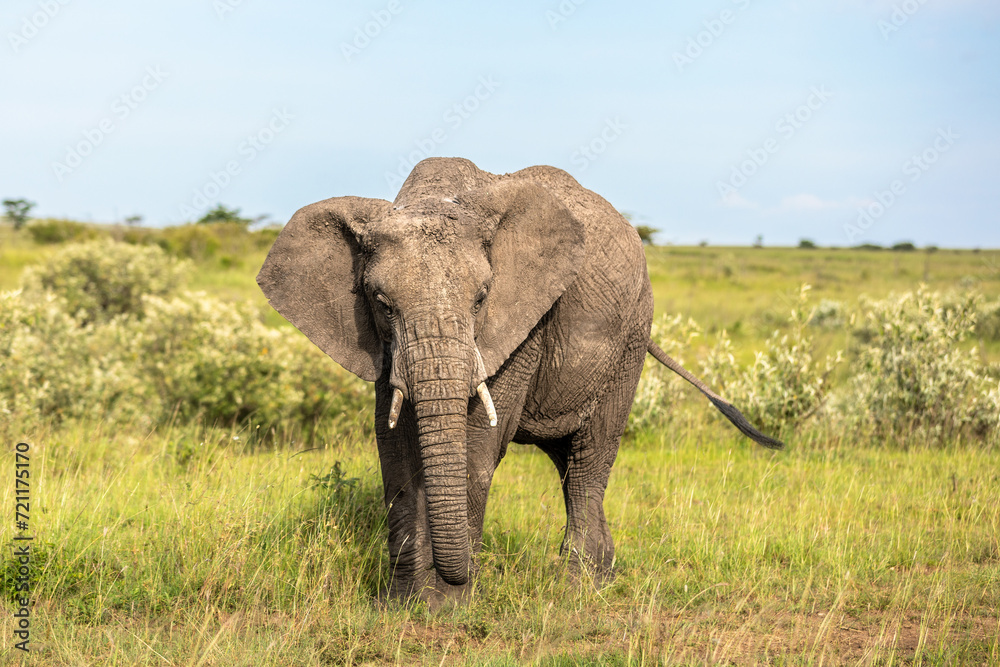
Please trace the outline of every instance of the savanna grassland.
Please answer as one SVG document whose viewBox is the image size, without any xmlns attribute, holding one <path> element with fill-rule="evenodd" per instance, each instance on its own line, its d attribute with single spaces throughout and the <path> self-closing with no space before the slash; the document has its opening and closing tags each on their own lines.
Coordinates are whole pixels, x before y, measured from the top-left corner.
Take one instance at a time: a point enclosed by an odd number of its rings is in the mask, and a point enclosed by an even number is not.
<svg viewBox="0 0 1000 667">
<path fill-rule="evenodd" d="M 55 241 L 0 225 L 0 290 L 25 289 L 0 303 L 0 435 L 4 440 L 1 540 L 14 543 L 15 442 L 30 443 L 31 654 L 14 650 L 16 561 L 10 548 L 3 552 L 0 663 L 33 665 L 732 664 L 1000 664 L 1000 308 L 1000 251 L 657 247 L 646 251 L 659 317 L 653 337 L 789 445 L 785 451 L 768 452 L 738 435 L 695 391 L 650 366 L 608 487 L 606 510 L 617 547 L 616 580 L 601 590 L 569 581 L 558 551 L 565 519 L 558 479 L 550 460 L 533 448 L 512 444 L 492 487 L 476 590 L 469 603 L 431 612 L 421 603 L 384 603 L 378 594 L 389 574 L 380 478 L 372 428 L 371 388 L 347 375 L 271 311 L 253 281 L 274 234 L 220 225 L 166 230 L 75 228 Z M 118 302 L 66 273 L 93 270 L 100 284 L 137 284 L 135 300 Z M 117 251 L 133 273 L 122 278 L 99 259 Z M 61 254 L 87 238 L 116 238 L 66 259 Z M 147 252 L 133 262 L 124 246 Z"/>
</svg>

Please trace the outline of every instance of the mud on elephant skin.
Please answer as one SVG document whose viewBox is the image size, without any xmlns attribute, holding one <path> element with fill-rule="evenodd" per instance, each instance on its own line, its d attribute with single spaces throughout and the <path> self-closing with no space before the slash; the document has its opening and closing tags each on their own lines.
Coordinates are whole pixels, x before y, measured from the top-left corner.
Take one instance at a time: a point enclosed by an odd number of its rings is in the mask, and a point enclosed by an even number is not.
<svg viewBox="0 0 1000 667">
<path fill-rule="evenodd" d="M 481 540 L 486 501 L 493 475 L 510 442 L 537 445 L 553 460 L 561 479 L 567 515 L 563 552 L 604 574 L 610 571 L 615 549 L 603 509 L 604 494 L 647 351 L 693 383 L 745 434 L 771 448 L 782 444 L 759 433 L 734 408 L 669 358 L 649 338 L 654 303 L 638 233 L 609 203 L 557 168 L 539 166 L 504 175 L 490 174 L 461 158 L 430 158 L 417 164 L 393 202 L 355 197 L 332 198 L 299 209 L 278 237 L 256 279 L 273 307 L 343 367 L 376 385 L 376 434 L 387 507 L 392 596 L 461 596 L 468 586 Z"/>
</svg>

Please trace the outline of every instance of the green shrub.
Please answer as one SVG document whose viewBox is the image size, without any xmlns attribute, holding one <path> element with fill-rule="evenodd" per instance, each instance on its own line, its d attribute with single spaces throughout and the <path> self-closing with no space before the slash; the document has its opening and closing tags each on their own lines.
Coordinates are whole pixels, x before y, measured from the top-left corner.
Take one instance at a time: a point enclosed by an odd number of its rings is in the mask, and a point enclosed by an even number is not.
<svg viewBox="0 0 1000 667">
<path fill-rule="evenodd" d="M 36 243 L 43 244 L 58 244 L 70 242 L 80 242 L 99 238 L 99 231 L 92 226 L 71 220 L 63 219 L 39 219 L 32 222 L 25 227 Z"/>
<path fill-rule="evenodd" d="M 715 385 L 724 397 L 738 407 L 751 421 L 767 432 L 779 432 L 785 428 L 797 425 L 820 408 L 828 392 L 827 378 L 841 358 L 840 351 L 833 357 L 828 357 L 821 366 L 814 361 L 813 342 L 806 329 L 817 310 L 808 308 L 809 285 L 802 285 L 798 301 L 789 318 L 792 332 L 785 334 L 776 330 L 767 341 L 764 351 L 756 353 L 754 363 L 748 368 L 740 368 L 732 353 L 731 342 L 724 331 L 703 365 L 704 374 L 710 385 Z"/>
<path fill-rule="evenodd" d="M 995 437 L 1000 419 L 1000 402 L 995 381 L 990 379 L 976 349 L 961 345 L 975 329 L 980 300 L 976 295 L 946 296 L 922 289 L 878 301 L 862 300 L 863 317 L 857 325 L 855 334 L 859 344 L 857 368 L 844 406 L 847 416 L 883 435 L 919 435 L 935 439 L 965 431 L 981 437 Z"/>
<path fill-rule="evenodd" d="M 68 246 L 51 257 L 45 264 L 27 269 L 22 280 L 27 293 L 51 292 L 64 299 L 69 312 L 85 323 L 107 320 L 121 314 L 142 316 L 143 297 L 150 295 L 166 295 L 175 290 L 182 281 L 186 267 L 166 255 L 158 248 L 150 246 L 136 246 L 104 240 Z"/>
<path fill-rule="evenodd" d="M 276 240 L 281 231 L 282 227 L 267 227 L 249 233 L 255 249 L 261 250 L 270 249 Z"/>
<path fill-rule="evenodd" d="M 239 263 L 238 258 L 254 251 L 270 249 L 280 232 L 280 228 L 269 227 L 254 231 L 250 231 L 240 224 L 229 222 L 191 224 L 157 230 L 146 229 L 130 235 L 126 232 L 125 239 L 132 243 L 155 243 L 167 252 L 178 257 L 189 258 L 198 261 L 210 260 L 217 257 L 230 263 Z"/>
<path fill-rule="evenodd" d="M 214 257 L 222 244 L 214 230 L 215 225 L 187 225 L 178 227 L 167 228 L 161 231 L 155 242 L 166 251 L 175 256 L 199 260 L 204 260 Z"/>
<path fill-rule="evenodd" d="M 156 240 L 159 236 L 160 230 L 141 227 L 128 227 L 121 231 L 121 240 L 125 243 L 133 245 L 149 245 L 156 244 Z"/>
</svg>

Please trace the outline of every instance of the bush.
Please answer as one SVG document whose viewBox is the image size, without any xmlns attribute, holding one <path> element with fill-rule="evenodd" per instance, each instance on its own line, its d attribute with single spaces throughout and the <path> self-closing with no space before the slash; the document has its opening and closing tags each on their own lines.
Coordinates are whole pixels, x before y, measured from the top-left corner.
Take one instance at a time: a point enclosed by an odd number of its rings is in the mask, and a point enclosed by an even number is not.
<svg viewBox="0 0 1000 667">
<path fill-rule="evenodd" d="M 650 356 L 647 356 L 643 372 L 638 385 L 628 423 L 628 430 L 632 432 L 648 428 L 655 428 L 662 425 L 670 419 L 676 409 L 682 395 L 681 385 L 686 383 L 675 374 Z M 650 337 L 669 355 L 683 365 L 680 354 L 682 350 L 688 349 L 695 338 L 701 334 L 701 329 L 691 318 L 685 319 L 678 315 L 671 317 L 665 315 L 653 321 Z"/>
<path fill-rule="evenodd" d="M 249 231 L 243 226 L 230 222 L 192 224 L 158 230 L 148 230 L 130 235 L 126 233 L 125 240 L 134 243 L 154 243 L 170 254 L 199 261 L 209 260 L 221 255 L 220 259 L 240 257 L 250 252 L 270 248 L 280 232 L 281 228 L 269 227 L 254 231 Z"/>
<path fill-rule="evenodd" d="M 807 310 L 809 285 L 802 285 L 797 304 L 790 316 L 791 331 L 788 335 L 775 330 L 768 340 L 764 352 L 757 352 L 753 365 L 745 369 L 738 366 L 732 353 L 730 340 L 724 331 L 703 366 L 706 378 L 720 389 L 723 396 L 739 408 L 749 420 L 767 432 L 779 432 L 785 428 L 797 425 L 819 408 L 828 393 L 827 377 L 841 358 L 840 351 L 833 357 L 828 357 L 822 366 L 813 361 L 813 342 L 806 331 L 817 310 Z"/>
<path fill-rule="evenodd" d="M 915 434 L 934 439 L 966 432 L 982 437 L 995 437 L 1000 419 L 1000 401 L 995 382 L 988 377 L 975 349 L 961 345 L 976 327 L 979 298 L 970 294 L 948 297 L 922 288 L 917 291 L 879 301 L 862 300 L 864 315 L 855 332 L 860 345 L 856 375 L 852 378 L 845 408 L 849 417 L 879 434 L 908 436 Z"/>
<path fill-rule="evenodd" d="M 340 410 L 369 408 L 367 385 L 343 372 L 302 336 L 290 328 L 272 329 L 265 326 L 258 315 L 245 305 L 227 303 L 201 293 L 187 293 L 171 299 L 152 297 L 147 300 L 147 314 L 140 333 L 140 347 L 146 362 L 145 371 L 165 406 L 183 420 L 211 423 L 252 423 L 268 425 L 289 421 L 311 427 L 318 420 Z"/>
<path fill-rule="evenodd" d="M 975 332 L 977 336 L 984 340 L 995 341 L 1000 340 L 1000 300 L 992 303 L 984 304 L 980 310 L 977 320 Z"/>
<path fill-rule="evenodd" d="M 27 269 L 22 280 L 27 293 L 50 292 L 64 300 L 69 313 L 79 318 L 83 324 L 98 321 L 106 321 L 118 315 L 130 315 L 141 316 L 144 296 L 162 296 L 174 291 L 183 280 L 185 267 L 163 253 L 159 248 L 135 246 L 107 241 L 96 241 L 66 247 L 50 258 L 46 264 Z"/>
<path fill-rule="evenodd" d="M 0 388 L 0 421 L 19 422 L 23 427 L 47 421 L 56 423 L 83 419 L 152 423 L 160 414 L 158 397 L 138 370 L 140 360 L 135 353 L 134 334 L 128 322 L 116 319 L 98 325 L 90 324 L 81 326 L 65 300 L 51 293 L 34 300 L 26 299 L 20 291 L 0 295 Z"/>
<path fill-rule="evenodd" d="M 218 237 L 214 232 L 215 225 L 187 225 L 164 229 L 156 239 L 156 243 L 164 250 L 175 256 L 199 260 L 205 260 L 213 257 L 222 245 Z"/>
<path fill-rule="evenodd" d="M 41 219 L 30 222 L 26 228 L 36 243 L 43 244 L 58 244 L 70 242 L 78 242 L 96 239 L 99 235 L 97 229 L 91 226 L 71 220 L 61 219 Z"/>
<path fill-rule="evenodd" d="M 173 284 L 169 277 L 180 267 L 157 248 L 101 243 L 69 248 L 25 277 L 33 289 L 1 295 L 0 317 L 0 416 L 23 427 L 43 422 L 58 423 L 81 419 L 137 422 L 146 427 L 176 419 L 206 423 L 298 426 L 311 433 L 319 420 L 371 411 L 372 387 L 340 369 L 293 328 L 270 329 L 250 307 L 226 302 L 197 292 L 167 296 Z M 116 288 L 122 293 L 118 298 L 106 299 Z"/>
<path fill-rule="evenodd" d="M 827 299 L 823 299 L 819 303 L 813 313 L 812 317 L 809 322 L 810 326 L 822 328 L 839 328 L 846 324 L 848 317 L 847 310 L 844 304 L 839 301 Z"/>
<path fill-rule="evenodd" d="M 281 227 L 266 227 L 249 233 L 255 248 L 260 250 L 269 249 L 273 245 L 282 229 Z"/>
</svg>

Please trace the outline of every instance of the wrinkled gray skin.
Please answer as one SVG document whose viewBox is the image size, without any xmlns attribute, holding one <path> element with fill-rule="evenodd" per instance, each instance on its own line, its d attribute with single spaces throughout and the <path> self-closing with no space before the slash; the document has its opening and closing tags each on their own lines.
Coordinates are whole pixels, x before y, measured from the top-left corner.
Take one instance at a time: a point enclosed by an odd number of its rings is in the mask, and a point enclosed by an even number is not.
<svg viewBox="0 0 1000 667">
<path fill-rule="evenodd" d="M 474 570 L 473 555 L 480 547 L 487 498 L 493 475 L 510 441 L 537 445 L 552 459 L 561 479 L 568 520 L 562 549 L 575 564 L 586 563 L 600 575 L 609 574 L 615 550 L 603 509 L 604 494 L 647 351 L 653 304 L 641 241 L 629 223 L 607 202 L 558 169 L 540 166 L 501 176 L 481 171 L 467 159 L 437 158 L 422 161 L 413 170 L 394 201 L 348 197 L 328 199 L 299 210 L 278 237 L 257 279 L 272 305 L 338 363 L 376 386 L 376 433 L 388 513 L 391 597 L 419 596 L 435 602 L 464 594 Z M 493 427 L 476 387 L 485 380 L 499 420 Z M 390 405 L 394 388 L 404 397 L 397 425 L 390 429 Z"/>
</svg>

